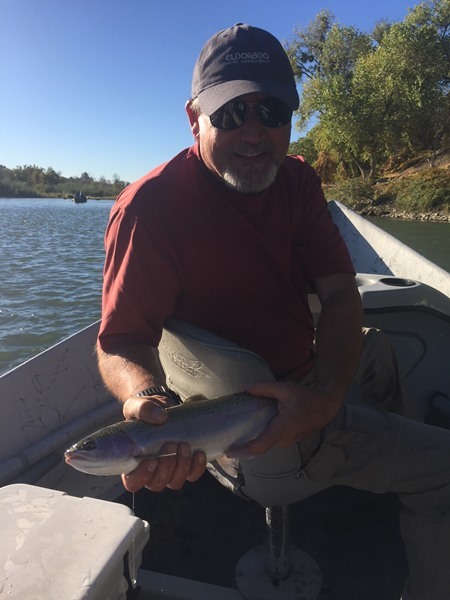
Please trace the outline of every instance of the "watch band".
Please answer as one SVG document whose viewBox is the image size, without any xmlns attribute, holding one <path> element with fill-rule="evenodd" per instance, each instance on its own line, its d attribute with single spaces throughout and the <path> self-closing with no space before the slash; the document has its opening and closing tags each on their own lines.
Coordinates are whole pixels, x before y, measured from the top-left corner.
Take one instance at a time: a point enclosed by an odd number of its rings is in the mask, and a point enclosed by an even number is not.
<svg viewBox="0 0 450 600">
<path fill-rule="evenodd" d="M 157 386 L 153 387 L 149 387 L 134 395 L 141 397 L 145 396 L 160 395 L 164 396 L 172 400 L 178 404 L 182 403 L 181 397 L 175 392 L 163 386 Z"/>
</svg>

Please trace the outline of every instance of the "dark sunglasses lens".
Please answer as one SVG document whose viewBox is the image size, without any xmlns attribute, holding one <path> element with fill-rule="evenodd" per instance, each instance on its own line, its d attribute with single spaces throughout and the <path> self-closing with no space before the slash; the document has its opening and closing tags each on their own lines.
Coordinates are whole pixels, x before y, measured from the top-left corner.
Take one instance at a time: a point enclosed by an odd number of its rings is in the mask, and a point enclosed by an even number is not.
<svg viewBox="0 0 450 600">
<path fill-rule="evenodd" d="M 224 130 L 230 130 L 239 128 L 245 121 L 248 115 L 248 105 L 244 102 L 235 100 L 229 102 L 220 108 L 210 116 L 210 121 L 214 127 Z M 259 120 L 265 127 L 274 128 L 280 127 L 287 124 L 292 119 L 292 110 L 283 102 L 274 98 L 270 98 L 255 106 Z"/>
<path fill-rule="evenodd" d="M 276 128 L 288 124 L 292 117 L 292 110 L 282 101 L 272 98 L 273 99 L 268 99 L 257 106 L 257 113 L 260 120 L 263 125 L 270 128 Z"/>
<path fill-rule="evenodd" d="M 213 126 L 220 129 L 225 130 L 237 129 L 244 123 L 247 117 L 247 107 L 245 103 L 236 101 L 230 101 L 215 112 L 210 116 L 210 120 Z"/>
</svg>

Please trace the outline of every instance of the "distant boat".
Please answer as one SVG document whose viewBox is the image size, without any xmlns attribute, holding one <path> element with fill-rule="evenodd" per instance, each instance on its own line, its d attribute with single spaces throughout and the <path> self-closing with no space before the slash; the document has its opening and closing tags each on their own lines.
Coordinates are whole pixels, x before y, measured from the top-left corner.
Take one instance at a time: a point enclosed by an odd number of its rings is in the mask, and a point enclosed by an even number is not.
<svg viewBox="0 0 450 600">
<path fill-rule="evenodd" d="M 85 194 L 81 191 L 78 191 L 75 196 L 73 201 L 76 203 L 85 203 L 87 202 L 87 198 Z"/>
</svg>

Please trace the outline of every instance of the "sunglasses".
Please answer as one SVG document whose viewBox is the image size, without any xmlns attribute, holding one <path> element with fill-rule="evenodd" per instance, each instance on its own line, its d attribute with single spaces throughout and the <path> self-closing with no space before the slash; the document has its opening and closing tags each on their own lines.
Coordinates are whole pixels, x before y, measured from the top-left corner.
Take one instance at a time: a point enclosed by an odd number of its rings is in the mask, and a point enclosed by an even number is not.
<svg viewBox="0 0 450 600">
<path fill-rule="evenodd" d="M 209 117 L 213 126 L 219 129 L 226 131 L 236 129 L 242 126 L 248 117 L 249 111 L 254 109 L 261 124 L 266 127 L 271 128 L 277 128 L 285 125 L 291 121 L 293 111 L 283 102 L 275 98 L 268 98 L 256 104 L 248 104 L 241 100 L 232 100 L 221 107 Z"/>
</svg>

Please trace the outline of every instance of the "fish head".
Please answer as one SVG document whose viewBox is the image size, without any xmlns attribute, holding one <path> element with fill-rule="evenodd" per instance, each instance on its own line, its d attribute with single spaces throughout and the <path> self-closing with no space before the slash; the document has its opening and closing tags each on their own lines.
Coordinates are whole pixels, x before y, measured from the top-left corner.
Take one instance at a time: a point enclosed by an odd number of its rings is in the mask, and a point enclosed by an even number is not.
<svg viewBox="0 0 450 600">
<path fill-rule="evenodd" d="M 99 475 L 117 475 L 123 473 L 128 473 L 138 466 L 139 461 L 135 457 L 136 444 L 124 430 L 112 427 L 103 429 L 79 441 L 66 450 L 64 454 L 66 463 L 78 470 L 85 473 Z"/>
</svg>

